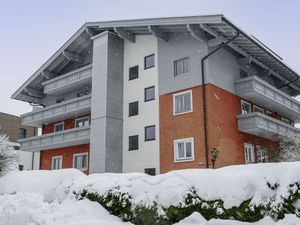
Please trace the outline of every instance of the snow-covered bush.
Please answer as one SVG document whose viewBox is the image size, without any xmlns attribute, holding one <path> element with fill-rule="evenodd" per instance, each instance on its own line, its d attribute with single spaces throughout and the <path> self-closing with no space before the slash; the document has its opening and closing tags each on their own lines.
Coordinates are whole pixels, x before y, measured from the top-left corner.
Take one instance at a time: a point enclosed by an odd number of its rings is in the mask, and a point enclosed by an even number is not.
<svg viewBox="0 0 300 225">
<path fill-rule="evenodd" d="M 2 176 L 9 171 L 17 169 L 18 163 L 18 159 L 17 154 L 15 150 L 13 145 L 9 142 L 8 136 L 4 134 L 0 134 L 0 176 Z"/>
<path fill-rule="evenodd" d="M 267 216 L 271 217 L 275 220 L 283 219 L 286 214 L 293 214 L 300 217 L 299 211 L 300 207 L 300 163 L 269 163 L 265 164 L 238 166 L 233 166 L 212 170 L 203 169 L 199 170 L 189 170 L 175 171 L 153 177 L 142 174 L 103 174 L 93 175 L 76 184 L 73 188 L 73 193 L 80 199 L 88 199 L 99 203 L 111 213 L 120 217 L 125 221 L 129 221 L 134 224 L 143 225 L 151 225 L 155 224 L 166 225 L 173 224 L 185 218 L 195 212 L 200 213 L 207 221 L 214 218 L 227 219 L 232 219 L 242 221 L 253 222 L 258 221 Z"/>
<path fill-rule="evenodd" d="M 285 162 L 291 162 L 300 161 L 300 135 L 289 135 L 291 136 L 284 137 L 280 137 L 279 140 L 279 145 L 277 150 L 276 151 L 276 155 L 272 158 L 276 161 Z"/>
</svg>

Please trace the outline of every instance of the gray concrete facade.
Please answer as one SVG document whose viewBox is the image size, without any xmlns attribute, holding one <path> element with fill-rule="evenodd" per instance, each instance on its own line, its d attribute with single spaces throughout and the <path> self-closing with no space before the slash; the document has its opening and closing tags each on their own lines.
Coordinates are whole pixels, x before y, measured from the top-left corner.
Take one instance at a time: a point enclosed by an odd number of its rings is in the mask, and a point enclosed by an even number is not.
<svg viewBox="0 0 300 225">
<path fill-rule="evenodd" d="M 98 35 L 93 38 L 93 59 L 92 82 L 92 94 L 91 117 L 90 159 L 90 173 L 101 172 L 122 172 L 122 137 L 123 123 L 122 119 L 123 115 L 123 44 L 123 40 L 118 37 L 114 34 L 107 31 Z"/>
</svg>

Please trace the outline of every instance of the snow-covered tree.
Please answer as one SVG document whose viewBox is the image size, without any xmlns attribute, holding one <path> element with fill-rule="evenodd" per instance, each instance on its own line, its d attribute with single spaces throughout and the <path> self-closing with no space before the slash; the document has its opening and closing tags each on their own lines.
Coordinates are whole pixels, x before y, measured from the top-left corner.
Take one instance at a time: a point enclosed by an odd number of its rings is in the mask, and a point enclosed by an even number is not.
<svg viewBox="0 0 300 225">
<path fill-rule="evenodd" d="M 8 136 L 5 134 L 0 134 L 0 176 L 2 176 L 9 171 L 17 169 L 18 163 L 18 159 L 16 150 L 15 150 L 13 145 L 9 142 Z"/>
<path fill-rule="evenodd" d="M 300 135 L 290 135 L 288 136 L 279 138 L 279 145 L 278 147 L 276 156 L 274 158 L 275 161 L 288 162 L 300 161 Z"/>
</svg>

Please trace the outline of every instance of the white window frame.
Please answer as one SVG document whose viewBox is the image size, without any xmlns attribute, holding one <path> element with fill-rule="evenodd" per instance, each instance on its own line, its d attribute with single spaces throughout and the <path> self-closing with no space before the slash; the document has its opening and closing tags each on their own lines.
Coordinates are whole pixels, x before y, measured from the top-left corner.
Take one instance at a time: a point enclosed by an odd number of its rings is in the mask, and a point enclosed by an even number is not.
<svg viewBox="0 0 300 225">
<path fill-rule="evenodd" d="M 192 90 L 187 90 L 189 91 L 185 91 L 173 94 L 173 115 L 180 115 L 193 112 L 193 95 Z M 181 95 L 188 94 L 186 93 L 190 93 L 191 105 L 191 109 L 192 110 L 183 112 L 177 113 L 176 112 L 176 97 Z"/>
<path fill-rule="evenodd" d="M 86 126 L 82 126 L 82 127 L 86 127 L 90 125 L 90 120 L 89 116 L 85 116 L 85 117 L 76 118 L 75 121 L 75 128 L 81 128 L 78 126 L 77 125 L 77 121 L 80 120 L 87 119 L 88 121 L 88 125 Z"/>
<path fill-rule="evenodd" d="M 269 154 L 268 156 L 268 151 L 262 147 L 261 146 L 257 146 L 256 148 L 257 162 L 259 163 L 266 163 L 268 162 Z M 260 153 L 264 152 L 265 158 L 265 162 L 264 162 L 261 160 L 262 158 L 261 156 L 263 155 Z"/>
<path fill-rule="evenodd" d="M 58 122 L 60 123 L 55 123 L 54 126 L 54 132 L 60 132 L 64 131 L 64 122 Z M 62 131 L 56 131 L 56 127 L 57 125 L 61 125 L 62 123 L 63 127 Z"/>
<path fill-rule="evenodd" d="M 249 143 L 245 143 L 244 146 L 244 147 L 245 163 L 247 164 L 251 164 L 255 163 L 255 158 L 254 149 L 254 145 Z M 247 148 L 245 147 L 251 147 L 252 150 L 251 153 L 250 152 L 252 160 L 250 161 L 247 157 L 247 156 L 249 153 L 246 152 L 246 150 Z"/>
<path fill-rule="evenodd" d="M 88 152 L 83 152 L 85 153 L 81 153 L 73 154 L 73 163 L 72 167 L 79 170 L 84 171 L 88 170 L 89 164 Z M 78 156 L 82 156 L 85 155 L 87 156 L 87 160 L 86 167 L 84 168 L 75 168 L 75 157 Z"/>
<path fill-rule="evenodd" d="M 53 156 L 52 159 L 51 169 L 53 170 L 57 170 L 62 169 L 62 162 L 63 158 L 60 154 L 60 156 Z M 54 160 L 56 159 L 60 159 L 59 168 L 58 169 L 54 169 Z"/>
<path fill-rule="evenodd" d="M 192 137 L 189 138 L 179 139 L 174 140 L 174 162 L 185 162 L 192 161 L 196 160 L 194 158 L 194 138 Z M 191 142 L 191 150 L 192 156 L 188 158 L 184 157 L 186 158 L 179 158 L 178 155 L 178 144 L 179 142 L 188 143 L 186 142 Z M 186 156 L 186 149 L 184 149 L 185 154 Z"/>
<path fill-rule="evenodd" d="M 185 58 L 181 58 L 174 61 L 174 75 L 175 77 L 187 74 L 191 72 L 191 68 L 190 61 L 189 57 L 183 57 Z M 187 72 L 179 73 L 178 73 L 177 69 L 176 65 L 177 67 L 177 64 L 182 62 L 183 63 L 182 67 L 183 65 L 183 72 L 184 70 L 184 61 L 187 60 L 188 64 L 188 70 Z"/>
<path fill-rule="evenodd" d="M 265 114 L 265 109 L 256 105 L 254 105 L 253 108 L 253 112 L 258 112 L 261 113 Z M 255 111 L 256 109 L 261 110 L 262 110 L 262 112 L 256 111 Z"/>
<path fill-rule="evenodd" d="M 241 100 L 241 113 L 244 114 L 246 113 L 243 113 L 243 104 L 249 105 L 250 107 L 250 112 L 249 113 L 253 112 L 252 111 L 251 103 L 244 100 Z M 247 112 L 247 114 L 248 114 L 248 113 Z"/>
</svg>

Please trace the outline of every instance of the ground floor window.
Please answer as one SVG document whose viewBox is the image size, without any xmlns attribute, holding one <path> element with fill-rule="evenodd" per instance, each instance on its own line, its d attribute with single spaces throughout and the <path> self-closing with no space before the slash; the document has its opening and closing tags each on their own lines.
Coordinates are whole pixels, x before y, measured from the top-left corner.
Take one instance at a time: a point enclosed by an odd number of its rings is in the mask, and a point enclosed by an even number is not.
<svg viewBox="0 0 300 225">
<path fill-rule="evenodd" d="M 194 138 L 187 138 L 185 139 L 179 139 L 174 141 L 174 156 L 175 162 L 186 161 L 190 161 L 194 160 Z"/>
<path fill-rule="evenodd" d="M 268 162 L 268 151 L 265 149 L 259 146 L 257 146 L 257 160 L 259 163 L 263 163 Z"/>
<path fill-rule="evenodd" d="M 80 153 L 78 154 L 74 154 L 73 157 L 73 168 L 75 168 L 81 170 L 87 170 L 88 168 L 88 153 Z"/>
<path fill-rule="evenodd" d="M 156 174 L 156 169 L 154 168 L 145 168 L 145 173 L 149 175 L 155 176 Z"/>
<path fill-rule="evenodd" d="M 246 164 L 251 163 L 255 163 L 254 148 L 255 147 L 251 144 L 245 144 L 244 146 L 245 156 L 245 160 Z"/>
<path fill-rule="evenodd" d="M 52 157 L 52 170 L 57 170 L 62 168 L 62 156 L 56 156 Z"/>
</svg>

